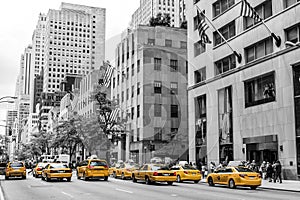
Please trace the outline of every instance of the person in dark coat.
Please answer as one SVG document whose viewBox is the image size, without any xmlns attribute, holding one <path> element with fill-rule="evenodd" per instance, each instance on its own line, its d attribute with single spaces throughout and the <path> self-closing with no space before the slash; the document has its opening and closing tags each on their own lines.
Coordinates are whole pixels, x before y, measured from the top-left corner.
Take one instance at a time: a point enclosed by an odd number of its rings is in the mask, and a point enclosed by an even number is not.
<svg viewBox="0 0 300 200">
<path fill-rule="evenodd" d="M 278 159 L 275 163 L 275 171 L 274 176 L 275 174 L 274 179 L 274 184 L 277 180 L 278 179 L 279 179 L 279 183 L 282 183 L 282 179 L 281 174 L 282 168 L 281 164 L 279 160 Z"/>
<path fill-rule="evenodd" d="M 269 182 L 272 182 L 273 170 L 272 164 L 268 162 L 267 161 L 266 170 L 266 175 L 269 180 Z"/>
</svg>

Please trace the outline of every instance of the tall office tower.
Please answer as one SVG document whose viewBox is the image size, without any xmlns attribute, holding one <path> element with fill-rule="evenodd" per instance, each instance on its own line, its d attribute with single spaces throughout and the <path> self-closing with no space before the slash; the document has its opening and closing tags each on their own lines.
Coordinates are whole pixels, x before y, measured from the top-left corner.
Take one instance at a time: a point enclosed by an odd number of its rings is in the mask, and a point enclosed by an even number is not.
<svg viewBox="0 0 300 200">
<path fill-rule="evenodd" d="M 43 92 L 54 92 L 60 89 L 60 82 L 63 80 L 66 73 L 73 74 L 80 74 L 84 75 L 87 74 L 93 70 L 99 68 L 103 61 L 105 56 L 105 9 L 80 5 L 66 3 L 62 3 L 59 10 L 50 9 L 47 14 L 46 21 L 45 52 L 45 61 L 43 87 Z"/>
<path fill-rule="evenodd" d="M 183 20 L 184 7 L 185 9 L 184 2 L 186 0 L 140 0 L 140 7 L 136 10 L 132 16 L 131 23 L 130 22 L 131 28 L 136 28 L 139 24 L 144 25 L 148 25 L 151 17 L 156 17 L 157 14 L 160 13 L 164 14 L 165 13 L 169 14 L 171 19 L 171 26 L 174 27 L 180 27 L 181 21 L 182 18 Z"/>
<path fill-rule="evenodd" d="M 38 75 L 34 78 L 33 95 L 33 100 L 32 102 L 32 98 L 30 95 L 30 112 L 32 113 L 36 113 L 36 105 L 41 99 L 41 95 L 43 91 L 43 68 L 42 68 L 39 75 Z"/>
<path fill-rule="evenodd" d="M 35 92 L 37 91 L 35 86 L 36 82 L 35 78 L 36 78 L 41 75 L 40 74 L 42 70 L 45 63 L 45 47 L 46 25 L 46 15 L 41 13 L 40 12 L 38 21 L 35 29 L 32 36 L 32 64 L 30 82 L 30 113 L 34 112 L 36 103 L 35 98 L 36 94 Z"/>
<path fill-rule="evenodd" d="M 187 2 L 187 12 L 189 25 L 188 34 L 188 46 L 189 74 L 188 78 L 189 116 L 189 155 L 190 161 L 195 162 L 201 161 L 206 164 L 212 161 L 216 163 L 233 160 L 255 160 L 257 164 L 266 161 L 272 162 L 278 160 L 282 163 L 283 178 L 296 179 L 300 176 L 300 82 L 300 37 L 299 33 L 300 27 L 300 17 L 298 13 L 300 8 L 300 2 L 295 0 L 274 1 L 270 0 L 246 0 L 264 21 L 264 25 L 260 20 L 241 15 L 242 1 L 236 0 L 225 1 L 221 0 L 196 0 Z M 200 43 L 199 31 L 197 30 L 199 19 L 197 15 L 198 8 L 204 11 L 200 16 L 202 19 L 205 15 L 208 26 L 208 18 L 214 26 L 210 25 L 205 32 L 212 43 Z M 242 55 L 241 61 L 234 51 Z M 281 37 L 281 43 L 277 38 Z M 222 38 L 217 31 L 221 32 Z"/>
<path fill-rule="evenodd" d="M 13 124 L 15 120 L 17 117 L 17 111 L 15 110 L 9 110 L 7 111 L 6 122 L 6 131 L 5 135 L 8 136 L 11 134 L 11 131 L 13 127 Z"/>
<path fill-rule="evenodd" d="M 150 162 L 151 157 L 156 156 L 186 159 L 188 146 L 187 122 L 187 69 L 186 65 L 187 43 L 187 31 L 184 29 L 158 26 L 154 27 L 140 25 L 135 29 L 126 33 L 116 49 L 116 68 L 112 80 L 112 99 L 119 99 L 122 118 L 126 119 L 126 128 L 127 134 L 123 134 L 122 140 L 119 142 L 117 154 L 113 154 L 114 158 L 125 160 L 132 159 L 139 163 Z"/>
<path fill-rule="evenodd" d="M 24 56 L 23 75 L 22 90 L 22 94 L 27 95 L 29 95 L 30 91 L 30 80 L 32 79 L 31 76 L 31 70 L 33 70 L 32 61 L 32 55 L 33 53 L 32 46 L 29 45 L 26 49 L 25 47 Z"/>
</svg>

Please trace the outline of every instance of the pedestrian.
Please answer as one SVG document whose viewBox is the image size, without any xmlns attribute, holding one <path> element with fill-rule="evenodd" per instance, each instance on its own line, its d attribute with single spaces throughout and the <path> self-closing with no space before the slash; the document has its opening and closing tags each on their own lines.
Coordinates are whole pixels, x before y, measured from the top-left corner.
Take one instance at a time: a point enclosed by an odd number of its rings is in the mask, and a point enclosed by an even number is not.
<svg viewBox="0 0 300 200">
<path fill-rule="evenodd" d="M 210 162 L 210 168 L 212 174 L 216 168 L 216 164 L 214 162 Z"/>
<path fill-rule="evenodd" d="M 259 172 L 261 176 L 265 181 L 266 178 L 266 163 L 267 162 L 263 161 L 259 168 Z"/>
<path fill-rule="evenodd" d="M 202 179 L 205 179 L 206 166 L 204 165 L 202 165 L 201 171 L 202 177 Z"/>
<path fill-rule="evenodd" d="M 273 170 L 272 164 L 269 162 L 267 162 L 266 169 L 266 176 L 269 180 L 269 182 L 272 182 Z"/>
<path fill-rule="evenodd" d="M 281 164 L 279 160 L 278 159 L 275 163 L 275 172 L 274 176 L 275 174 L 274 179 L 274 183 L 278 182 L 277 181 L 277 179 L 279 179 L 279 183 L 282 183 L 282 179 L 281 174 L 282 168 Z"/>
</svg>

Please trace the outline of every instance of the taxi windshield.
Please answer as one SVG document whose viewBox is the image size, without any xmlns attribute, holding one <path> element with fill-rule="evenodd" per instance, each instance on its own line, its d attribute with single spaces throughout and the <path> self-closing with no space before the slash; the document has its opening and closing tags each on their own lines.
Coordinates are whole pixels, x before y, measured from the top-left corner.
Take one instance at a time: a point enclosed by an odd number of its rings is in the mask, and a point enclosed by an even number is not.
<svg viewBox="0 0 300 200">
<path fill-rule="evenodd" d="M 11 163 L 11 167 L 23 167 L 23 163 Z"/>
<path fill-rule="evenodd" d="M 185 170 L 195 170 L 197 169 L 189 165 L 185 165 L 181 167 Z"/>
<path fill-rule="evenodd" d="M 239 172 L 254 172 L 254 171 L 248 168 L 242 167 L 235 167 L 235 169 Z"/>
<path fill-rule="evenodd" d="M 169 167 L 168 166 L 160 165 L 153 165 L 151 169 L 154 171 L 161 170 L 169 170 Z"/>
<path fill-rule="evenodd" d="M 68 168 L 68 166 L 64 164 L 58 163 L 56 164 L 51 164 L 50 168 Z"/>
<path fill-rule="evenodd" d="M 103 161 L 91 161 L 90 164 L 90 166 L 106 166 L 107 164 Z"/>
</svg>

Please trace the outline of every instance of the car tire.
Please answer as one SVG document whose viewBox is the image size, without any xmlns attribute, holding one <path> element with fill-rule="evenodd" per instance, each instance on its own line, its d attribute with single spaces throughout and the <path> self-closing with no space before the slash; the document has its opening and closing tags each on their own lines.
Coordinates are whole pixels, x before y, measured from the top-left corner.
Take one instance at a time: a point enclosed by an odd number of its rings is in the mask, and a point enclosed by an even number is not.
<svg viewBox="0 0 300 200">
<path fill-rule="evenodd" d="M 183 182 L 182 181 L 180 177 L 180 175 L 177 175 L 177 182 L 179 183 Z"/>
<path fill-rule="evenodd" d="M 195 184 L 199 183 L 200 180 L 195 180 L 194 182 Z"/>
<path fill-rule="evenodd" d="M 209 186 L 214 186 L 214 183 L 212 178 L 210 177 L 209 176 L 208 181 Z"/>
<path fill-rule="evenodd" d="M 22 176 L 22 179 L 26 179 L 26 176 Z"/>
<path fill-rule="evenodd" d="M 251 186 L 251 188 L 250 186 L 251 190 L 256 190 L 257 186 Z"/>
<path fill-rule="evenodd" d="M 125 180 L 125 176 L 123 172 L 121 175 L 121 179 L 124 180 Z"/>
<path fill-rule="evenodd" d="M 134 175 L 133 173 L 132 178 L 132 180 L 135 184 L 137 181 L 137 180 Z"/>
<path fill-rule="evenodd" d="M 8 180 L 10 178 L 7 176 L 5 176 L 5 180 Z"/>
<path fill-rule="evenodd" d="M 146 176 L 145 178 L 145 182 L 147 185 L 151 185 L 151 179 L 150 181 L 149 177 Z"/>
<path fill-rule="evenodd" d="M 169 185 L 173 185 L 173 182 L 170 181 L 166 183 Z"/>
<path fill-rule="evenodd" d="M 88 181 L 89 179 L 84 172 L 83 177 L 85 181 Z"/>
<path fill-rule="evenodd" d="M 41 175 L 41 180 L 45 180 L 46 179 L 42 176 Z"/>
<path fill-rule="evenodd" d="M 235 184 L 234 180 L 232 179 L 230 179 L 228 183 L 228 185 L 230 189 L 234 189 L 236 187 Z"/>
<path fill-rule="evenodd" d="M 45 178 L 46 182 L 50 182 L 51 180 L 48 176 L 47 174 Z"/>
<path fill-rule="evenodd" d="M 67 182 L 70 182 L 71 181 L 71 177 L 65 179 L 67 179 Z"/>
<path fill-rule="evenodd" d="M 113 172 L 113 178 L 117 179 L 115 178 L 117 178 L 116 172 Z"/>
<path fill-rule="evenodd" d="M 108 181 L 108 176 L 105 176 L 104 179 L 104 181 Z"/>
</svg>

